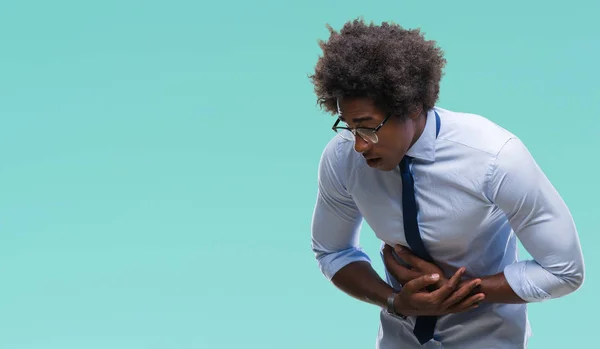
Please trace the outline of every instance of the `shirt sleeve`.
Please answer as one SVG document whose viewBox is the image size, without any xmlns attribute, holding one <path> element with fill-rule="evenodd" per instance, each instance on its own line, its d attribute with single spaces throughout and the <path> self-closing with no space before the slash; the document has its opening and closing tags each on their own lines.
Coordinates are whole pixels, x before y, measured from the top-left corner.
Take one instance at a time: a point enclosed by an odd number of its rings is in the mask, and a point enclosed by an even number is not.
<svg viewBox="0 0 600 349">
<path fill-rule="evenodd" d="M 338 151 L 339 141 L 333 140 L 326 146 L 319 163 L 317 197 L 312 219 L 311 230 L 312 241 L 311 245 L 321 271 L 330 281 L 341 268 L 352 262 L 361 261 L 371 262 L 368 256 L 359 245 L 359 235 L 362 223 L 362 216 L 347 190 L 344 183 L 345 175 L 342 170 L 343 166 L 339 163 Z"/>
<path fill-rule="evenodd" d="M 577 230 L 569 210 L 561 197 L 537 164 L 523 143 L 517 138 L 512 138 L 504 146 L 499 153 L 492 168 L 490 182 L 490 198 L 506 215 L 516 235 L 534 260 L 519 261 L 504 268 L 504 274 L 509 284 L 518 296 L 529 302 L 537 302 L 566 295 L 575 291 L 582 285 L 584 277 L 584 262 Z"/>
</svg>

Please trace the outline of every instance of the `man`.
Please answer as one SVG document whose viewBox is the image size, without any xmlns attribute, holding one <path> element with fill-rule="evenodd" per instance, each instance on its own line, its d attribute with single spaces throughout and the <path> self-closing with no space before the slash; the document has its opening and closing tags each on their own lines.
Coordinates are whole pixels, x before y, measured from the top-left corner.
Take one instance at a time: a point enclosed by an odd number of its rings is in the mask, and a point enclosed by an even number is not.
<svg viewBox="0 0 600 349">
<path fill-rule="evenodd" d="M 384 23 L 379 26 L 357 20 L 346 23 L 339 33 L 330 28 L 330 39 L 320 42 L 323 52 L 311 77 L 319 103 L 325 110 L 337 116 L 333 128 L 337 133 L 324 149 L 318 171 L 318 194 L 312 222 L 312 247 L 322 271 L 337 287 L 351 296 L 382 308 L 376 348 L 382 349 L 445 348 L 449 349 L 526 348 L 530 332 L 526 304 L 564 296 L 578 289 L 584 280 L 584 262 L 577 232 L 570 211 L 518 137 L 481 116 L 447 110 L 436 106 L 445 58 L 434 42 L 425 40 L 417 30 L 406 30 L 397 25 Z M 364 219 L 382 242 L 382 254 L 386 269 L 386 282 L 372 269 L 369 258 L 359 246 L 359 232 Z M 534 260 L 518 261 L 517 237 L 532 256 Z"/>
</svg>

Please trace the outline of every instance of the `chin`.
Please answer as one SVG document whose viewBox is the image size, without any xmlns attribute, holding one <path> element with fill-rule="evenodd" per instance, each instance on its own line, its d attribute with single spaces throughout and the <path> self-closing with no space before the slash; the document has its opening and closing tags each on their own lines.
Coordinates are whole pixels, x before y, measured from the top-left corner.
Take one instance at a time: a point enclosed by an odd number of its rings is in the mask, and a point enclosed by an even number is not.
<svg viewBox="0 0 600 349">
<path fill-rule="evenodd" d="M 377 169 L 381 171 L 391 171 L 395 169 L 396 167 L 397 166 L 392 166 L 388 164 L 381 164 Z"/>
</svg>

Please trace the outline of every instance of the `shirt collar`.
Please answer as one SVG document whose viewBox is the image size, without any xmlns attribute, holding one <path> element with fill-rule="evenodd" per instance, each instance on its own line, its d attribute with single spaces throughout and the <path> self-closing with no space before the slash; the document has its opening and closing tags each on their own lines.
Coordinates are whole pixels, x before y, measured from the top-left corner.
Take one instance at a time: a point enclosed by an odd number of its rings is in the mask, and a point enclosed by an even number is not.
<svg viewBox="0 0 600 349">
<path fill-rule="evenodd" d="M 428 110 L 425 127 L 421 135 L 415 143 L 409 149 L 406 154 L 407 155 L 413 158 L 416 158 L 428 161 L 434 161 L 435 159 L 436 127 L 435 112 L 433 109 L 429 111 Z"/>
</svg>

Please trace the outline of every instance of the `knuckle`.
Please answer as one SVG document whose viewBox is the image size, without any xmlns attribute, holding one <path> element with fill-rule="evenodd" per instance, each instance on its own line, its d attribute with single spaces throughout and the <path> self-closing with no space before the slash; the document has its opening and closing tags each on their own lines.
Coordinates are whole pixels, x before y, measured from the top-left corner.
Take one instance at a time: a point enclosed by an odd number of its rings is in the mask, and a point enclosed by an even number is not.
<svg viewBox="0 0 600 349">
<path fill-rule="evenodd" d="M 459 296 L 461 295 L 456 295 L 456 294 L 454 295 L 448 299 L 448 303 L 453 304 L 457 303 L 462 297 Z"/>
<path fill-rule="evenodd" d="M 451 295 L 453 291 L 452 287 L 450 286 L 446 286 L 443 290 L 442 294 L 444 298 L 445 298 Z"/>
<path fill-rule="evenodd" d="M 444 299 L 440 297 L 437 297 L 433 298 L 431 302 L 432 302 L 432 305 L 437 306 L 438 306 L 443 303 Z"/>
<path fill-rule="evenodd" d="M 458 297 L 462 299 L 462 298 L 466 297 L 469 294 L 468 289 L 467 291 L 463 291 L 457 292 Z"/>
</svg>

